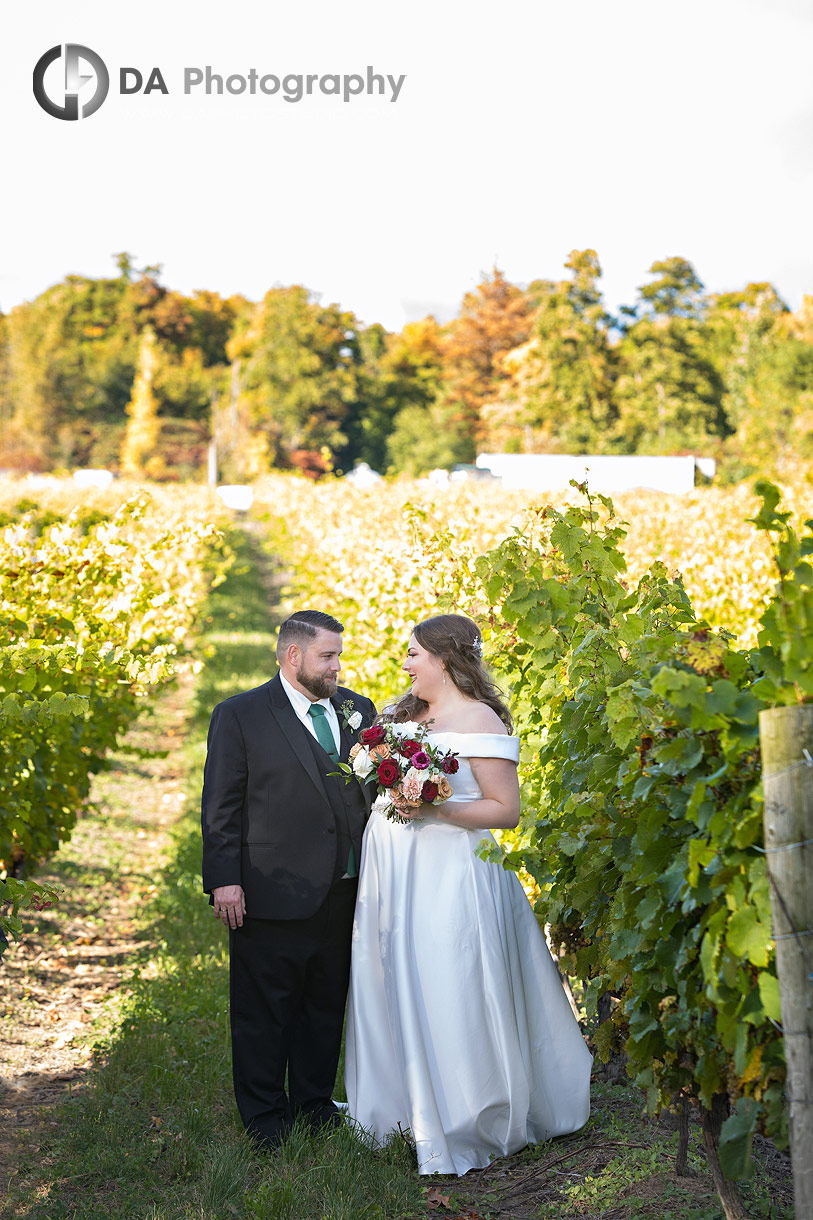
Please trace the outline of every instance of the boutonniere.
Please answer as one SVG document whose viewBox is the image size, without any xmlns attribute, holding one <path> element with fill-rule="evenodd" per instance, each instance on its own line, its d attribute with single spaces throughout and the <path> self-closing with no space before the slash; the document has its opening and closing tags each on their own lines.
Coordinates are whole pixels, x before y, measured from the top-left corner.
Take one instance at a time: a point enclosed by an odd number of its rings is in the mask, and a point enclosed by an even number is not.
<svg viewBox="0 0 813 1220">
<path fill-rule="evenodd" d="M 341 705 L 340 709 L 343 719 L 343 727 L 354 732 L 361 727 L 363 718 L 361 712 L 355 710 L 352 701 L 346 699 Z"/>
</svg>

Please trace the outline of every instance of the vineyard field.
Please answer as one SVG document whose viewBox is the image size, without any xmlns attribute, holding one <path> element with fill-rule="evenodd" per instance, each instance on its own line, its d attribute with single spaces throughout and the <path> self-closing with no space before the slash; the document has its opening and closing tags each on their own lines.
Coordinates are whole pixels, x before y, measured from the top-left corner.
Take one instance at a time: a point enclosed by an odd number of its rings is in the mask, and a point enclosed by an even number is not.
<svg viewBox="0 0 813 1220">
<path fill-rule="evenodd" d="M 623 1052 L 653 1114 L 681 1100 L 696 1106 L 721 1174 L 747 1177 L 753 1136 L 759 1131 L 785 1141 L 784 1058 L 762 827 L 758 715 L 765 706 L 813 697 L 811 554 L 813 547 L 813 478 L 803 468 L 784 486 L 701 487 L 683 498 L 636 491 L 608 499 L 574 486 L 567 495 L 536 496 L 479 483 L 444 487 L 403 478 L 363 491 L 335 478 L 315 483 L 284 473 L 257 481 L 249 530 L 275 571 L 279 616 L 305 606 L 327 610 L 345 623 L 344 681 L 385 707 L 406 685 L 401 668 L 412 625 L 436 612 L 454 610 L 475 617 L 483 629 L 485 657 L 513 705 L 521 737 L 523 813 L 519 830 L 501 835 L 497 855 L 521 874 L 579 1003 L 585 1030 L 599 1058 Z M 47 481 L 35 489 L 0 481 L 0 705 L 5 802 L 0 819 L 0 895 L 14 904 L 4 924 L 15 935 L 18 904 L 49 897 L 21 875 L 68 838 L 94 772 L 150 694 L 190 657 L 200 608 L 230 562 L 217 525 L 241 523 L 205 489 L 118 485 L 88 496 L 70 485 Z M 721 1125 L 721 1100 L 732 1113 Z M 785 566 L 778 586 L 777 553 Z"/>
</svg>

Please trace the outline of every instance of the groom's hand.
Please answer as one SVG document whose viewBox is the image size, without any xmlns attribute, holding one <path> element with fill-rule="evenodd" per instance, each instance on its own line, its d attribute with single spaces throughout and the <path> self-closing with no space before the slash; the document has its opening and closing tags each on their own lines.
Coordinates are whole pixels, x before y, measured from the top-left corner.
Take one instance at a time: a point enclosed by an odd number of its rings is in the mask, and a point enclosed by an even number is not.
<svg viewBox="0 0 813 1220">
<path fill-rule="evenodd" d="M 212 893 L 214 904 L 214 913 L 216 917 L 222 920 L 225 925 L 233 929 L 242 926 L 246 910 L 244 891 L 239 884 L 215 887 Z"/>
</svg>

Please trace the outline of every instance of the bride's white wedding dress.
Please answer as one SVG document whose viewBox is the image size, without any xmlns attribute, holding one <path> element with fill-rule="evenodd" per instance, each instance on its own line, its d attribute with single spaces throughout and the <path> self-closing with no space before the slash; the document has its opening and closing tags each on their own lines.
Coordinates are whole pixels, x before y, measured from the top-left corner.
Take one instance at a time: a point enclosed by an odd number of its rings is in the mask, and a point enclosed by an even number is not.
<svg viewBox="0 0 813 1220">
<path fill-rule="evenodd" d="M 462 1174 L 532 1143 L 579 1129 L 588 1119 L 591 1060 L 531 906 L 516 875 L 476 855 L 477 844 L 491 832 L 465 829 L 428 819 L 401 825 L 388 821 L 375 806 L 365 834 L 354 930 L 351 984 L 347 1019 L 345 1072 L 348 1115 L 381 1142 L 399 1127 L 415 1138 L 420 1173 Z M 430 733 L 440 747 L 459 753 L 459 771 L 451 777 L 455 801 L 472 801 L 482 796 L 467 758 L 498 757 L 518 761 L 519 739 L 501 734 Z"/>
</svg>

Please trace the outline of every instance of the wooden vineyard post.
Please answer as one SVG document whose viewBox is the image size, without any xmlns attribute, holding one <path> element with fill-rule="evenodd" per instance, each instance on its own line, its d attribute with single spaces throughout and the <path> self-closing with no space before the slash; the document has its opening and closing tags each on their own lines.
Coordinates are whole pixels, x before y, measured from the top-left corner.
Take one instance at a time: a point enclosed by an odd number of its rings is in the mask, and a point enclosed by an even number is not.
<svg viewBox="0 0 813 1220">
<path fill-rule="evenodd" d="M 796 1220 L 813 1220 L 813 703 L 777 707 L 759 713 L 765 806 L 764 811 L 765 845 L 769 874 L 786 1062 Z"/>
</svg>

